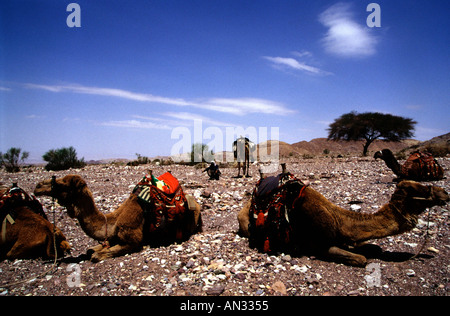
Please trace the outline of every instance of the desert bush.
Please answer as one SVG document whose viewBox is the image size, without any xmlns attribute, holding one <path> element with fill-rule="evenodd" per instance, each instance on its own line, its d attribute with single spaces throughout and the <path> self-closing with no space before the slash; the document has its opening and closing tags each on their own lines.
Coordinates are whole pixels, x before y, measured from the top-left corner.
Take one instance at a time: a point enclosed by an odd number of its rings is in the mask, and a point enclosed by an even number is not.
<svg viewBox="0 0 450 316">
<path fill-rule="evenodd" d="M 48 163 L 45 167 L 46 170 L 66 170 L 72 168 L 81 168 L 85 166 L 84 157 L 80 161 L 77 157 L 77 154 L 75 149 L 72 146 L 68 148 L 62 148 L 54 150 L 54 149 L 50 150 L 42 156 L 45 162 L 46 160 Z"/>
<path fill-rule="evenodd" d="M 313 159 L 316 157 L 312 154 L 308 154 L 306 153 L 302 155 L 302 158 L 305 159 Z"/>
<path fill-rule="evenodd" d="M 17 172 L 20 170 L 19 163 L 24 161 L 24 160 L 28 158 L 29 154 L 29 153 L 24 151 L 21 156 L 21 149 L 19 148 L 12 147 L 4 154 L 0 152 L 0 167 L 4 166 L 7 172 Z"/>
<path fill-rule="evenodd" d="M 147 164 L 151 162 L 151 161 L 148 157 L 140 155 L 139 153 L 136 153 L 137 159 L 129 162 L 126 164 L 129 166 L 136 166 L 144 164 Z"/>
</svg>

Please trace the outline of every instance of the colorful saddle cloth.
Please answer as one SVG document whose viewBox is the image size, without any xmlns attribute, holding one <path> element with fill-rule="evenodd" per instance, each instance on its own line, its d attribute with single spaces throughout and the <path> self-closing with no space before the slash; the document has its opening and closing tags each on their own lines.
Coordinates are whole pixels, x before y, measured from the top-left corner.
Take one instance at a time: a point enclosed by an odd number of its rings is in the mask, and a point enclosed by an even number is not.
<svg viewBox="0 0 450 316">
<path fill-rule="evenodd" d="M 180 242 L 183 238 L 183 232 L 182 227 L 179 223 L 183 222 L 184 214 L 186 210 L 188 210 L 186 197 L 177 179 L 168 172 L 157 178 L 152 175 L 147 175 L 137 184 L 133 190 L 133 194 L 137 195 L 144 209 L 144 215 L 148 224 L 150 233 L 156 232 L 159 230 L 175 230 L 176 234 L 175 239 Z M 177 227 L 171 227 L 175 225 Z"/>
<path fill-rule="evenodd" d="M 35 213 L 40 215 L 47 220 L 47 217 L 40 202 L 36 198 L 34 195 L 29 195 L 21 188 L 14 185 L 2 195 L 0 197 L 0 219 L 3 220 L 9 213 L 13 218 L 15 215 L 15 210 L 20 207 L 25 206 L 31 209 Z"/>
<path fill-rule="evenodd" d="M 277 176 L 267 177 L 260 180 L 253 191 L 250 210 L 249 219 L 250 246 L 256 248 L 260 251 L 267 253 L 283 250 L 291 241 L 292 229 L 289 218 L 289 214 L 297 203 L 303 198 L 304 189 L 308 186 L 288 172 Z"/>
<path fill-rule="evenodd" d="M 402 166 L 402 173 L 406 175 L 411 179 L 424 180 L 435 180 L 442 179 L 444 174 L 442 167 L 438 163 L 430 153 L 417 151 L 411 154 L 410 156 Z M 418 163 L 418 168 L 413 166 Z"/>
</svg>

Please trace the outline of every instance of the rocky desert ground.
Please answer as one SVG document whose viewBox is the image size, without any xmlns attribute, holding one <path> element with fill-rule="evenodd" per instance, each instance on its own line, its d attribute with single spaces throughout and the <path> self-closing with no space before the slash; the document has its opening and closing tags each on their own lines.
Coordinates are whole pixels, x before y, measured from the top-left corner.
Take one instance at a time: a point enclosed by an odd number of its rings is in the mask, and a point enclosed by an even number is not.
<svg viewBox="0 0 450 316">
<path fill-rule="evenodd" d="M 249 197 L 259 177 L 256 165 L 251 166 L 251 178 L 233 178 L 238 173 L 236 168 L 222 168 L 222 178 L 212 182 L 200 167 L 175 165 L 164 166 L 142 165 L 134 167 L 117 164 L 89 165 L 85 168 L 48 173 L 41 167 L 31 167 L 13 175 L 0 170 L 0 182 L 7 184 L 16 182 L 28 192 L 33 192 L 36 183 L 53 175 L 79 174 L 86 180 L 101 211 L 106 213 L 111 212 L 129 195 L 133 187 L 150 168 L 158 176 L 169 169 L 180 180 L 186 193 L 194 195 L 203 208 L 204 231 L 184 243 L 158 248 L 145 247 L 139 252 L 97 263 L 89 262 L 84 254 L 87 248 L 98 243 L 86 235 L 75 220 L 69 218 L 61 206 L 55 206 L 57 224 L 73 247 L 71 254 L 59 260 L 53 270 L 53 261 L 35 260 L 0 261 L 0 296 L 31 295 L 48 295 L 113 296 L 117 295 L 186 296 L 269 296 L 273 295 L 302 296 L 365 296 L 369 295 L 400 296 L 416 295 L 425 296 L 447 296 L 450 292 L 450 254 L 449 223 L 450 205 L 432 208 L 422 215 L 418 225 L 412 232 L 373 241 L 383 249 L 383 254 L 377 258 L 370 259 L 367 268 L 357 268 L 320 260 L 314 257 L 299 257 L 282 253 L 275 256 L 260 253 L 248 247 L 248 240 L 237 235 L 238 225 L 237 214 Z M 310 181 L 311 186 L 337 205 L 358 212 L 372 213 L 388 201 L 396 186 L 392 181 L 394 175 L 384 162 L 368 158 L 331 158 L 303 159 L 287 159 L 287 169 L 301 179 Z M 449 174 L 450 158 L 438 158 L 439 163 L 444 167 L 447 178 L 433 183 L 450 191 Z M 39 197 L 51 220 L 52 199 L 45 197 Z M 410 259 L 426 242 L 425 246 L 416 258 Z M 5 285 L 20 282 L 10 287 Z"/>
</svg>

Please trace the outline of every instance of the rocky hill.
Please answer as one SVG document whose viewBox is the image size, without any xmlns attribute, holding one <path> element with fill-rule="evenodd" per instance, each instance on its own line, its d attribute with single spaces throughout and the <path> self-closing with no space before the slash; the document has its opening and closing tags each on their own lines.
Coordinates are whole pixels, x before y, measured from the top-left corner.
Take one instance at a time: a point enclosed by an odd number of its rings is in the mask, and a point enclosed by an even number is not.
<svg viewBox="0 0 450 316">
<path fill-rule="evenodd" d="M 443 135 L 435 137 L 427 141 L 421 143 L 417 146 L 414 146 L 410 149 L 414 149 L 416 148 L 420 150 L 426 150 L 430 152 L 435 156 L 441 157 L 445 156 L 450 153 L 450 133 L 448 133 Z"/>
<path fill-rule="evenodd" d="M 364 141 L 335 141 L 327 140 L 327 138 L 317 138 L 310 141 L 302 141 L 291 144 L 279 141 L 279 147 L 280 157 L 309 157 L 326 155 L 331 156 L 336 156 L 340 155 L 345 156 L 355 155 L 360 156 L 362 153 Z M 376 151 L 388 148 L 394 152 L 397 152 L 406 148 L 419 145 L 420 141 L 409 139 L 399 142 L 389 142 L 378 140 L 372 143 L 369 148 L 369 155 Z M 271 147 L 277 141 L 268 141 L 258 145 L 258 151 L 271 153 Z"/>
<path fill-rule="evenodd" d="M 260 154 L 266 154 L 270 155 L 272 151 L 272 146 L 278 143 L 280 158 L 308 158 L 326 156 L 330 157 L 347 156 L 362 156 L 364 141 L 332 141 L 325 138 L 316 138 L 309 141 L 302 141 L 291 144 L 281 141 L 276 141 L 270 140 L 257 145 L 258 158 Z M 440 154 L 432 150 L 433 155 L 438 156 L 444 156 L 450 153 L 450 133 L 448 133 L 424 142 L 412 139 L 409 139 L 398 142 L 389 142 L 377 140 L 372 143 L 369 148 L 368 156 L 373 156 L 374 152 L 387 148 L 396 153 L 402 152 L 406 154 L 414 150 L 430 150 L 430 148 L 439 149 Z M 217 161 L 231 162 L 235 160 L 232 151 L 218 152 L 215 155 Z M 176 157 L 177 161 L 190 161 L 190 154 L 187 153 Z M 156 157 L 166 160 L 170 157 Z"/>
</svg>

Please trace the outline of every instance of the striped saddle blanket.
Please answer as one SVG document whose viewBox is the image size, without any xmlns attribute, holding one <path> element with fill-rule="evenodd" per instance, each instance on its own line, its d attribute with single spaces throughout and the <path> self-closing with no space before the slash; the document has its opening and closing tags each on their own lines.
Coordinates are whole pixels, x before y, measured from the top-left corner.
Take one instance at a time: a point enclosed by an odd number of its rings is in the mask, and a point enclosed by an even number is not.
<svg viewBox="0 0 450 316">
<path fill-rule="evenodd" d="M 133 190 L 133 194 L 137 195 L 144 209 L 144 215 L 149 224 L 150 232 L 154 232 L 160 229 L 164 229 L 174 223 L 182 222 L 186 210 L 189 210 L 186 197 L 177 179 L 171 173 L 167 172 L 157 178 L 152 175 L 147 175 L 137 184 Z M 181 229 L 177 229 L 176 236 L 177 241 L 183 238 Z"/>
</svg>

